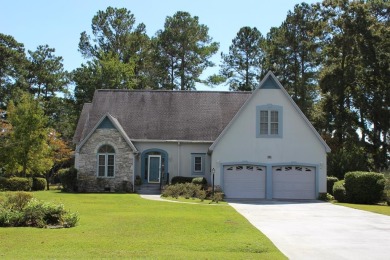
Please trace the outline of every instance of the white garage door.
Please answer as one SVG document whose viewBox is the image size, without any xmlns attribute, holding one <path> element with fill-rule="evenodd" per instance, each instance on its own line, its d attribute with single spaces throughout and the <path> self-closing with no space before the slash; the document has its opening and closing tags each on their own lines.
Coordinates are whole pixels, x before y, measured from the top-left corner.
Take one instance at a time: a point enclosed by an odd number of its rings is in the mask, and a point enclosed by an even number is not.
<svg viewBox="0 0 390 260">
<path fill-rule="evenodd" d="M 315 192 L 315 167 L 295 166 L 284 166 L 282 167 L 273 167 L 273 198 L 280 199 L 316 199 Z"/>
<path fill-rule="evenodd" d="M 261 166 L 249 165 L 236 165 L 232 166 L 224 166 L 224 193 L 227 198 L 265 198 L 265 167 Z"/>
</svg>

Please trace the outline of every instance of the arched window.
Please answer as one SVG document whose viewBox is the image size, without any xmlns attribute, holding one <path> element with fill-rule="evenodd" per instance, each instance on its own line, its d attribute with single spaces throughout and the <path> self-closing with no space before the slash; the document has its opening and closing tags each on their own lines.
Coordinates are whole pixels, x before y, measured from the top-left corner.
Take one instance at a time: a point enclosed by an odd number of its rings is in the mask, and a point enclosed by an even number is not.
<svg viewBox="0 0 390 260">
<path fill-rule="evenodd" d="M 115 167 L 115 151 L 113 147 L 109 145 L 104 145 L 99 148 L 98 153 L 98 177 L 114 177 Z"/>
</svg>

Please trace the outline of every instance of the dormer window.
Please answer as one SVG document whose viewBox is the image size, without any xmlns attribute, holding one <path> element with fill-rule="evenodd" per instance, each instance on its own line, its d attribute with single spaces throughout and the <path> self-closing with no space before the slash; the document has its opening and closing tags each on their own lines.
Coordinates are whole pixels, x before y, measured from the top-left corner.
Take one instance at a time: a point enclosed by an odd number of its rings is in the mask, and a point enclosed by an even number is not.
<svg viewBox="0 0 390 260">
<path fill-rule="evenodd" d="M 270 105 L 264 105 L 256 107 L 256 136 L 258 138 L 271 138 L 275 137 L 282 138 L 282 111 L 283 111 L 281 106 L 274 105 L 268 104 Z"/>
</svg>

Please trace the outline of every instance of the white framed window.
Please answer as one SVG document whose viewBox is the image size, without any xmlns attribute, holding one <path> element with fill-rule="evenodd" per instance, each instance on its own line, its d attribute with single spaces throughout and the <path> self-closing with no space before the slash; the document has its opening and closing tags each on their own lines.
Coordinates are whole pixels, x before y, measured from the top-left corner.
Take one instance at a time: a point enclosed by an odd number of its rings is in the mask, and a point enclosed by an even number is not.
<svg viewBox="0 0 390 260">
<path fill-rule="evenodd" d="M 270 105 L 262 105 L 256 107 L 256 138 L 272 138 L 276 137 L 281 138 L 282 136 L 283 128 L 282 121 L 283 123 L 282 116 L 283 110 L 281 106 L 274 105 L 268 104 Z"/>
<path fill-rule="evenodd" d="M 193 175 L 204 175 L 205 173 L 205 154 L 197 154 L 193 153 L 195 154 L 191 154 L 192 158 L 192 169 L 191 171 Z"/>
<path fill-rule="evenodd" d="M 115 152 L 114 148 L 110 145 L 102 145 L 98 150 L 98 155 L 97 153 L 98 161 L 98 165 L 97 176 L 100 177 L 114 177 L 115 175 Z"/>
</svg>

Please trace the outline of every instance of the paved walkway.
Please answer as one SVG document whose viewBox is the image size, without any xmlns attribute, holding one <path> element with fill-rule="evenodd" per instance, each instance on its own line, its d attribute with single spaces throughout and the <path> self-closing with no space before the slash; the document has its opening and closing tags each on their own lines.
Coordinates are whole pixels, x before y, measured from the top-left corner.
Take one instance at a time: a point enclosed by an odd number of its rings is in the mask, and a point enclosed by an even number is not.
<svg viewBox="0 0 390 260">
<path fill-rule="evenodd" d="M 170 200 L 165 200 L 161 198 L 161 195 L 154 195 L 144 194 L 140 194 L 140 197 L 146 199 L 152 200 L 163 201 L 168 201 Z M 171 201 L 174 202 L 176 201 Z"/>
<path fill-rule="evenodd" d="M 229 204 L 233 207 L 263 233 L 290 259 L 355 259 L 390 259 L 390 217 L 383 215 L 362 211 L 318 201 L 312 202 L 264 201 L 259 202 L 251 201 L 230 201 Z"/>
</svg>

